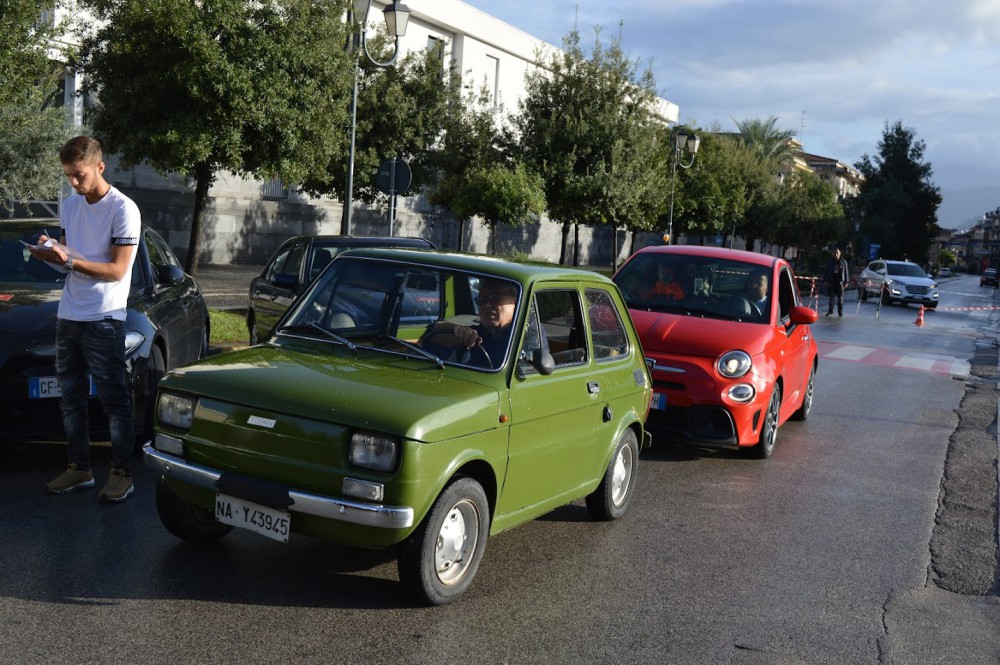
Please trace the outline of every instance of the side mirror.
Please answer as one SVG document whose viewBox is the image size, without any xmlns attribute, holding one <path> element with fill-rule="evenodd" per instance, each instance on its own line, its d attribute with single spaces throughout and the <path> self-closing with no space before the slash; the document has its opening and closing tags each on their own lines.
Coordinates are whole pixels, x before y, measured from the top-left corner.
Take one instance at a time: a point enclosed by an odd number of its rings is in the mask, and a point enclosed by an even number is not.
<svg viewBox="0 0 1000 665">
<path fill-rule="evenodd" d="M 179 266 L 172 264 L 168 264 L 161 267 L 157 272 L 157 283 L 173 286 L 183 282 L 186 276 L 184 272 Z"/>
<path fill-rule="evenodd" d="M 817 321 L 818 313 L 811 308 L 804 306 L 796 306 L 791 309 L 789 316 L 791 323 L 806 325 L 813 324 Z"/>
<path fill-rule="evenodd" d="M 287 273 L 277 273 L 272 280 L 272 285 L 281 288 L 295 290 L 298 285 L 298 281 L 297 276 Z"/>
<path fill-rule="evenodd" d="M 541 374 L 546 376 L 552 374 L 555 368 L 554 360 L 551 354 L 547 351 L 541 348 L 537 348 L 533 350 L 531 362 L 535 369 Z"/>
</svg>

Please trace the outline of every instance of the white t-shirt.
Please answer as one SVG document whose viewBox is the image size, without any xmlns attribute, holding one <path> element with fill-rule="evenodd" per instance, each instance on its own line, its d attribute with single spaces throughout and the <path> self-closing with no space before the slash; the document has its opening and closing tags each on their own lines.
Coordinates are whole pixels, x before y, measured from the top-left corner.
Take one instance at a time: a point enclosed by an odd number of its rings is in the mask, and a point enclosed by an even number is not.
<svg viewBox="0 0 1000 665">
<path fill-rule="evenodd" d="M 134 202 L 112 186 L 107 194 L 97 203 L 89 204 L 84 195 L 74 194 L 64 200 L 61 209 L 60 224 L 67 246 L 89 261 L 110 262 L 112 245 L 138 245 L 141 228 L 140 211 Z M 113 282 L 94 278 L 75 271 L 68 272 L 58 311 L 58 318 L 76 321 L 97 321 L 108 317 L 118 320 L 125 320 L 127 303 L 131 285 L 131 271 L 138 249 L 133 249 L 128 268 L 121 280 Z"/>
</svg>

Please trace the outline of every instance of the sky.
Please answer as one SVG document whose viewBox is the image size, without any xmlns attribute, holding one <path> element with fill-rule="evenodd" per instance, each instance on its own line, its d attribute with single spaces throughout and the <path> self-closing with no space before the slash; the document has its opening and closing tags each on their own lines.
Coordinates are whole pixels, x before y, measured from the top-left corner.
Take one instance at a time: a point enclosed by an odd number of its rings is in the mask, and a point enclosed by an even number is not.
<svg viewBox="0 0 1000 665">
<path fill-rule="evenodd" d="M 464 0 L 469 4 L 557 47 L 575 26 L 586 50 L 594 43 L 594 26 L 600 26 L 604 44 L 620 31 L 624 52 L 653 71 L 660 96 L 679 106 L 681 122 L 735 131 L 735 120 L 778 118 L 777 127 L 796 132 L 805 152 L 833 158 L 852 166 L 865 155 L 875 158 L 886 126 L 900 122 L 926 145 L 923 160 L 932 167 L 931 182 L 943 192 L 938 224 L 948 228 L 968 228 L 982 215 L 1000 206 L 1000 0 L 840 0 L 834 3 L 815 0 L 548 0 Z"/>
</svg>

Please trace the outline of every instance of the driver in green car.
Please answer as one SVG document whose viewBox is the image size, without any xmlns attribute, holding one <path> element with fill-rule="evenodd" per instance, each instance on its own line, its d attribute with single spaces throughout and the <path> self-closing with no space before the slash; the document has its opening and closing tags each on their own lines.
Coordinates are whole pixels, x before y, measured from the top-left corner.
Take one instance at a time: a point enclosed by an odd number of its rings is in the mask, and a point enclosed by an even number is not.
<svg viewBox="0 0 1000 665">
<path fill-rule="evenodd" d="M 432 325 L 421 338 L 421 345 L 432 352 L 437 348 L 446 347 L 440 355 L 461 354 L 465 359 L 460 361 L 493 368 L 502 366 L 509 342 L 517 303 L 517 292 L 514 285 L 500 280 L 482 279 L 476 300 L 479 310 L 479 324 L 472 326 L 443 321 Z M 444 345 L 441 340 L 447 333 L 453 337 L 451 349 Z M 473 348 L 478 346 L 479 352 Z"/>
</svg>

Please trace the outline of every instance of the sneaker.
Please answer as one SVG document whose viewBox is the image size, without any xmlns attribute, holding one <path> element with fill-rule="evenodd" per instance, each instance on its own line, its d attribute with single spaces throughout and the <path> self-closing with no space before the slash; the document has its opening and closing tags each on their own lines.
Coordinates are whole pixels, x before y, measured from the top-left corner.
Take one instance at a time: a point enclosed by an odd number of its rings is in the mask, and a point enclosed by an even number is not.
<svg viewBox="0 0 1000 665">
<path fill-rule="evenodd" d="M 833 312 L 831 311 L 828 312 L 824 315 L 828 317 L 832 316 Z"/>
<path fill-rule="evenodd" d="M 125 500 L 133 493 L 134 489 L 132 478 L 129 472 L 116 468 L 112 468 L 107 482 L 99 494 L 99 498 L 106 501 L 115 502 L 121 502 Z"/>
<path fill-rule="evenodd" d="M 46 484 L 47 492 L 54 494 L 64 494 L 79 489 L 86 489 L 94 487 L 94 479 L 91 471 L 87 470 L 80 470 L 76 463 L 70 463 L 67 469 L 56 478 Z"/>
</svg>

